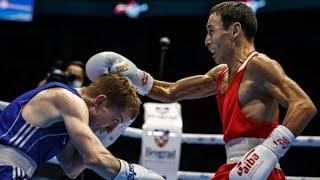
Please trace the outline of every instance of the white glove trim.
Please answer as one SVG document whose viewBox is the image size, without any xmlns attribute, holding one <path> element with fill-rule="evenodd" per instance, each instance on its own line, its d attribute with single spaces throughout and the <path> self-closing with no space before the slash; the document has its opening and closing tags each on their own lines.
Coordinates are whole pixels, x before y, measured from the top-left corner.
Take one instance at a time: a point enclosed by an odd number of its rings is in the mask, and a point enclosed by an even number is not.
<svg viewBox="0 0 320 180">
<path fill-rule="evenodd" d="M 278 125 L 272 132 L 266 140 L 261 144 L 268 148 L 277 155 L 278 158 L 280 158 L 287 152 L 291 145 L 295 140 L 295 136 L 294 135 L 289 129 L 284 126 L 280 125 Z"/>
</svg>

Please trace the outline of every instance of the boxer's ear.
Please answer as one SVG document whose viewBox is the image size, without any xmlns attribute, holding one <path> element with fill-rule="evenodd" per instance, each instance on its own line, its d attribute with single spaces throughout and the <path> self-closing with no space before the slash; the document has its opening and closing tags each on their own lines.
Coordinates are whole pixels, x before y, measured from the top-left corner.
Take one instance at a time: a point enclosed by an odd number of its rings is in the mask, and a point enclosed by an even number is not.
<svg viewBox="0 0 320 180">
<path fill-rule="evenodd" d="M 97 108 L 101 108 L 104 107 L 107 102 L 106 103 L 107 99 L 107 96 L 105 95 L 100 94 L 102 95 L 98 95 L 95 100 L 95 105 Z"/>
<path fill-rule="evenodd" d="M 238 22 L 236 22 L 232 24 L 229 26 L 229 31 L 232 38 L 232 39 L 236 39 L 239 35 L 241 33 L 242 27 L 240 23 Z"/>
</svg>

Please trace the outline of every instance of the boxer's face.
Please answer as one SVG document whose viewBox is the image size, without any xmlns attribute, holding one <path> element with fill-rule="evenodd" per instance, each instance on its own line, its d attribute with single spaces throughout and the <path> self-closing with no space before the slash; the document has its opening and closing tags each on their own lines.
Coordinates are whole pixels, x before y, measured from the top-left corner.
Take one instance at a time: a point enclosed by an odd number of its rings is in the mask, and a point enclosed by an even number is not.
<svg viewBox="0 0 320 180">
<path fill-rule="evenodd" d="M 83 84 L 84 80 L 84 72 L 83 68 L 77 65 L 69 65 L 66 69 L 67 72 L 75 77 L 75 80 L 73 81 L 76 81 L 82 84 L 80 86 Z M 75 87 L 78 88 L 80 87 Z"/>
<path fill-rule="evenodd" d="M 209 18 L 206 26 L 207 32 L 207 34 L 205 40 L 205 44 L 208 48 L 208 49 L 212 54 L 212 58 L 214 58 L 215 62 L 218 64 L 226 63 L 228 55 L 229 54 L 230 55 L 231 40 L 230 33 L 229 29 L 225 29 L 223 25 L 223 23 L 220 16 L 215 13 L 214 13 L 209 16 Z"/>
<path fill-rule="evenodd" d="M 131 112 L 129 108 L 123 108 L 121 109 L 115 106 L 105 107 L 107 106 L 104 105 L 100 106 L 95 106 L 94 108 L 90 108 L 89 110 L 90 126 L 93 131 L 101 130 L 104 131 L 110 132 L 120 123 L 128 122 L 131 118 Z"/>
</svg>

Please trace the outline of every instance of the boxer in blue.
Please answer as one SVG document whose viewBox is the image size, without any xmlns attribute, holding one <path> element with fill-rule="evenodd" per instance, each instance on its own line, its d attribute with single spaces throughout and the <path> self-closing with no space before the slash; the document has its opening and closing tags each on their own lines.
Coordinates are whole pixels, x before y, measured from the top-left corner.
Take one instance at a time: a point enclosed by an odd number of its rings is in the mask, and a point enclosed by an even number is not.
<svg viewBox="0 0 320 180">
<path fill-rule="evenodd" d="M 163 179 L 161 176 L 137 164 L 130 164 L 123 160 L 115 158 L 103 145 L 104 141 L 110 141 L 105 139 L 99 139 L 95 134 L 96 132 L 101 138 L 103 134 L 113 134 L 116 139 L 138 114 L 141 103 L 131 82 L 125 77 L 115 73 L 111 73 L 100 77 L 86 87 L 74 89 L 61 83 L 53 82 L 37 88 L 26 93 L 20 96 L 10 103 L 0 115 L 0 179 L 30 179 L 37 168 L 42 163 L 56 156 L 66 174 L 71 178 L 76 178 L 85 167 L 90 168 L 102 177 L 109 179 Z"/>
</svg>

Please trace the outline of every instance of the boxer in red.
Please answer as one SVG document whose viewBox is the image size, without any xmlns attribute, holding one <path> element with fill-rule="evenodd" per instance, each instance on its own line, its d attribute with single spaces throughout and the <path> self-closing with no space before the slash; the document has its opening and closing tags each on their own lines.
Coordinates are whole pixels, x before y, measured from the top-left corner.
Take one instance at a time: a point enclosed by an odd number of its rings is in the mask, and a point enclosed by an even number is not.
<svg viewBox="0 0 320 180">
<path fill-rule="evenodd" d="M 205 74 L 184 78 L 173 83 L 154 80 L 150 74 L 140 70 L 131 62 L 121 55 L 111 52 L 102 52 L 94 56 L 87 62 L 86 71 L 89 78 L 93 80 L 101 74 L 111 71 L 120 72 L 131 80 L 140 94 L 164 102 L 171 102 L 189 99 L 196 99 L 216 95 L 223 126 L 224 140 L 226 144 L 227 162 L 218 169 L 212 179 L 216 180 L 227 179 L 268 179 L 277 180 L 286 179 L 277 162 L 287 151 L 294 140 L 304 129 L 317 111 L 316 107 L 308 96 L 298 84 L 288 77 L 278 62 L 255 50 L 254 39 L 257 29 L 257 20 L 251 8 L 240 2 L 224 2 L 212 7 L 206 26 L 207 32 L 205 43 L 213 58 L 218 65 Z M 279 111 L 278 105 L 283 105 L 287 110 L 281 125 L 277 124 Z"/>
</svg>

